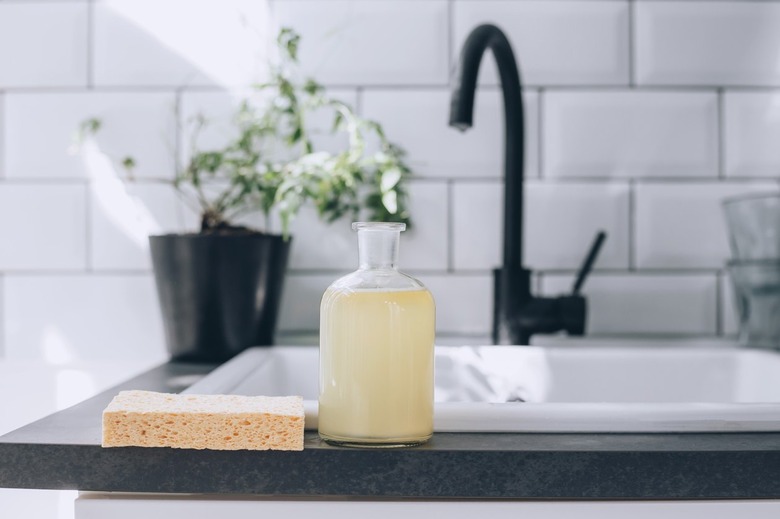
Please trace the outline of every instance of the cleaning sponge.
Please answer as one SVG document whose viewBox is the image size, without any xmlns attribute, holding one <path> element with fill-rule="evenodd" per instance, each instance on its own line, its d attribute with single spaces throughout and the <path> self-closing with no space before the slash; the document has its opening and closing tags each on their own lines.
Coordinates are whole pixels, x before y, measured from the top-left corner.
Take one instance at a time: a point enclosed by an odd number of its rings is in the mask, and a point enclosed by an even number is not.
<svg viewBox="0 0 780 519">
<path fill-rule="evenodd" d="M 303 450 L 304 413 L 302 396 L 273 397 L 259 396 L 170 394 L 135 390 L 120 392 L 103 412 L 103 447 L 118 447 L 129 446 L 227 450 Z"/>
</svg>

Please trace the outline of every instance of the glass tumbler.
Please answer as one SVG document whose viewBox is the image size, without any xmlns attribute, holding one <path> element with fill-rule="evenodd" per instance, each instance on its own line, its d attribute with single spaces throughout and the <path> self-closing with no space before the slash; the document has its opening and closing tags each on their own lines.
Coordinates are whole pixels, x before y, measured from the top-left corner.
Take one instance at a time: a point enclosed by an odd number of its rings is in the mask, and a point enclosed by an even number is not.
<svg viewBox="0 0 780 519">
<path fill-rule="evenodd" d="M 780 260 L 749 260 L 747 261 L 732 261 L 727 264 L 728 271 L 732 281 L 739 322 L 739 342 L 745 346 L 772 349 L 780 349 Z"/>
<path fill-rule="evenodd" d="M 723 201 L 733 258 L 737 260 L 780 259 L 780 193 L 763 193 L 728 198 Z"/>
</svg>

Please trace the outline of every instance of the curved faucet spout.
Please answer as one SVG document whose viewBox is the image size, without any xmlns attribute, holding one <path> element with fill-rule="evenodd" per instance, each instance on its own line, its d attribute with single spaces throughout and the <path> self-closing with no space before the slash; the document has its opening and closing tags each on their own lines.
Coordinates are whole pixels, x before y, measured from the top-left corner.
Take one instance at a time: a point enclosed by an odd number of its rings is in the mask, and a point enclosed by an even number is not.
<svg viewBox="0 0 780 519">
<path fill-rule="evenodd" d="M 529 344 L 532 335 L 538 333 L 552 333 L 562 330 L 572 334 L 583 335 L 585 326 L 586 300 L 578 293 L 581 285 L 591 268 L 603 241 L 603 235 L 598 238 L 586 260 L 573 294 L 556 297 L 534 297 L 531 292 L 531 271 L 523 267 L 523 226 L 524 118 L 519 72 L 511 46 L 505 34 L 495 25 L 480 25 L 471 32 L 462 49 L 453 85 L 450 112 L 450 125 L 462 130 L 470 128 L 473 121 L 474 100 L 480 64 L 486 50 L 490 49 L 496 58 L 503 92 L 505 133 L 504 152 L 504 178 L 503 262 L 501 267 L 494 270 L 494 304 L 492 337 L 494 343 Z"/>
<path fill-rule="evenodd" d="M 472 126 L 474 102 L 479 68 L 485 51 L 489 48 L 495 57 L 499 71 L 504 105 L 505 143 L 504 162 L 505 194 L 503 231 L 504 235 L 503 266 L 507 268 L 522 268 L 523 190 L 524 158 L 524 118 L 520 78 L 514 54 L 506 35 L 495 25 L 485 24 L 477 27 L 469 35 L 462 49 L 453 83 L 449 125 L 464 131 Z"/>
</svg>

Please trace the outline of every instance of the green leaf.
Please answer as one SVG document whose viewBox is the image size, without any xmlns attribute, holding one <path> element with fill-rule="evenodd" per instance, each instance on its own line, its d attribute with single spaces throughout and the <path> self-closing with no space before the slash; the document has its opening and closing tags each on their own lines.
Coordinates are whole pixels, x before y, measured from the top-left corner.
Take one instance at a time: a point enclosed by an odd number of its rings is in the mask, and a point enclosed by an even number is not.
<svg viewBox="0 0 780 519">
<path fill-rule="evenodd" d="M 382 194 L 382 204 L 387 210 L 391 214 L 396 214 L 398 210 L 398 206 L 397 193 L 394 191 L 388 191 Z"/>
<path fill-rule="evenodd" d="M 334 116 L 334 120 L 332 125 L 331 132 L 332 133 L 339 131 L 343 127 L 344 121 L 344 115 L 340 111 L 336 111 Z"/>
<path fill-rule="evenodd" d="M 281 28 L 277 41 L 280 49 L 287 54 L 283 57 L 295 62 L 297 60 L 298 44 L 299 46 L 300 36 L 292 29 L 287 27 Z"/>
<path fill-rule="evenodd" d="M 100 129 L 102 125 L 102 120 L 95 118 L 91 118 L 82 122 L 80 126 L 80 130 L 83 135 L 93 135 L 97 133 Z"/>
<path fill-rule="evenodd" d="M 305 82 L 303 86 L 303 91 L 310 95 L 314 95 L 322 91 L 323 87 L 318 83 L 311 78 L 308 78 Z"/>
<path fill-rule="evenodd" d="M 303 131 L 302 127 L 298 126 L 296 126 L 293 131 L 289 137 L 289 142 L 290 144 L 294 144 L 300 141 L 303 136 Z"/>
<path fill-rule="evenodd" d="M 396 186 L 401 179 L 402 173 L 400 169 L 396 167 L 384 171 L 381 175 L 380 190 L 385 193 L 396 187 Z"/>
<path fill-rule="evenodd" d="M 125 157 L 122 161 L 122 165 L 125 169 L 130 170 L 134 169 L 136 165 L 135 161 L 132 157 L 128 156 L 129 157 Z"/>
</svg>

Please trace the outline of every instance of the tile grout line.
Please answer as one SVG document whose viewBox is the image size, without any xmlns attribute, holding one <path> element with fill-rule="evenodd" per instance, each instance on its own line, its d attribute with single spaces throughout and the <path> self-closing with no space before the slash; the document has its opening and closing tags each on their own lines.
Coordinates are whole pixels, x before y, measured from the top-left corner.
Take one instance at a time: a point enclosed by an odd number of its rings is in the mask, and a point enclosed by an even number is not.
<svg viewBox="0 0 780 519">
<path fill-rule="evenodd" d="M 355 90 L 355 112 L 359 117 L 363 117 L 363 113 L 364 95 L 363 87 L 358 86 Z"/>
<path fill-rule="evenodd" d="M 581 83 L 577 84 L 561 83 L 524 83 L 522 88 L 532 90 L 548 90 L 566 92 L 580 92 L 585 91 L 604 92 L 623 91 L 687 93 L 692 91 L 697 92 L 709 92 L 720 90 L 753 93 L 780 93 L 780 83 L 769 85 L 743 84 L 657 84 L 647 83 L 631 85 L 624 83 Z M 247 88 L 245 84 L 216 85 L 200 84 L 182 84 L 148 83 L 144 84 L 94 84 L 92 89 L 107 92 L 143 92 L 170 91 L 180 89 L 187 92 L 222 92 L 238 89 Z M 450 91 L 450 82 L 440 83 L 355 83 L 322 83 L 326 89 L 349 90 L 360 88 L 367 90 L 390 90 L 397 91 L 420 90 L 437 90 Z M 52 86 L 7 86 L 2 89 L 12 93 L 58 93 L 81 92 L 86 88 L 82 85 L 54 85 Z M 480 84 L 478 88 L 485 91 L 500 91 L 500 84 Z"/>
<path fill-rule="evenodd" d="M 61 277 L 86 276 L 91 278 L 105 276 L 126 277 L 149 276 L 153 275 L 153 271 L 151 267 L 147 269 L 113 268 L 109 268 L 93 269 L 89 271 L 82 268 L 70 269 L 13 269 L 0 272 L 0 276 L 31 277 Z"/>
<path fill-rule="evenodd" d="M 547 100 L 547 91 L 542 87 L 538 92 L 538 113 L 537 130 L 538 134 L 537 153 L 537 167 L 536 178 L 543 179 L 547 178 L 544 172 L 545 161 L 544 158 L 545 140 L 543 135 L 545 126 L 544 121 L 545 111 L 546 113 L 545 107 Z"/>
<path fill-rule="evenodd" d="M 183 100 L 182 90 L 180 89 L 174 93 L 174 115 L 175 119 L 174 124 L 174 168 L 175 172 L 179 172 L 182 165 L 181 155 L 183 152 L 182 104 Z"/>
<path fill-rule="evenodd" d="M 60 178 L 54 177 L 39 177 L 35 178 L 15 177 L 13 178 L 0 178 L 0 181 L 8 185 L 24 185 L 31 186 L 36 185 L 57 186 L 80 185 L 85 185 L 89 182 L 87 178 L 69 177 Z M 141 180 L 139 183 L 152 184 L 165 182 L 168 179 L 159 178 Z"/>
<path fill-rule="evenodd" d="M 636 184 L 635 179 L 629 179 L 628 187 L 629 186 L 628 228 L 628 272 L 634 272 L 637 270 L 636 265 L 636 229 L 637 225 L 636 218 Z"/>
<path fill-rule="evenodd" d="M 6 356 L 5 337 L 8 326 L 5 320 L 5 309 L 6 277 L 4 273 L 0 270 L 0 358 L 5 358 Z"/>
<path fill-rule="evenodd" d="M 674 267 L 670 268 L 652 267 L 633 271 L 629 271 L 624 268 L 594 268 L 593 273 L 602 277 L 619 276 L 644 277 L 692 277 L 711 276 L 719 273 L 720 269 L 712 267 L 690 268 Z M 450 271 L 446 269 L 434 268 L 416 268 L 412 267 L 405 269 L 411 272 L 429 275 L 456 277 L 492 277 L 493 267 L 465 269 Z M 328 275 L 348 273 L 351 267 L 346 266 L 342 268 L 306 268 L 290 269 L 289 274 L 302 277 Z M 565 276 L 570 277 L 578 273 L 578 267 L 574 266 L 568 268 L 535 269 L 534 274 L 548 276 Z M 152 270 L 108 269 L 95 270 L 95 274 L 111 274 L 115 275 L 130 274 L 149 274 Z M 40 273 L 47 273 L 51 271 L 15 271 L 17 273 L 34 275 Z M 79 271 L 55 271 L 56 274 L 63 275 L 70 273 L 83 274 Z"/>
<path fill-rule="evenodd" d="M 726 141 L 725 114 L 725 101 L 724 88 L 719 88 L 716 94 L 716 114 L 717 155 L 718 178 L 724 180 L 726 179 L 725 164 L 725 145 Z"/>
<path fill-rule="evenodd" d="M 84 231 L 85 239 L 85 271 L 91 274 L 94 270 L 92 259 L 92 239 L 93 235 L 92 220 L 92 197 L 91 182 L 84 183 L 85 201 L 85 227 Z"/>
<path fill-rule="evenodd" d="M 182 90 L 178 89 L 175 93 L 174 104 L 174 175 L 178 175 L 182 167 L 183 139 L 182 122 Z M 184 229 L 186 225 L 186 215 L 184 205 L 178 197 L 175 202 L 175 210 L 177 217 L 177 225 L 179 229 Z M 175 192 L 178 189 L 174 188 Z"/>
<path fill-rule="evenodd" d="M 723 317 L 723 313 L 722 280 L 722 276 L 719 272 L 715 274 L 716 278 L 715 310 L 716 312 L 715 320 L 716 328 L 716 336 L 724 336 Z"/>
<path fill-rule="evenodd" d="M 273 46 L 275 41 L 273 35 L 278 34 L 281 25 L 279 22 L 277 14 L 277 0 L 267 0 L 267 8 L 269 33 L 265 39 L 265 42 L 269 51 Z"/>
<path fill-rule="evenodd" d="M 628 5 L 628 59 L 629 87 L 634 88 L 637 82 L 636 78 L 636 23 L 635 18 L 636 4 L 634 0 L 629 0 Z"/>
<path fill-rule="evenodd" d="M 91 91 L 107 93 L 169 93 L 181 89 L 188 92 L 199 93 L 219 93 L 228 91 L 230 87 L 198 87 L 174 85 L 94 85 L 88 88 L 83 86 L 63 86 L 41 87 L 6 87 L 5 90 L 10 93 L 19 94 L 58 94 L 81 93 L 87 91 Z"/>
<path fill-rule="evenodd" d="M 768 184 L 774 185 L 780 182 L 780 178 L 773 176 L 728 177 L 722 179 L 715 176 L 701 177 L 585 177 L 568 176 L 564 177 L 532 177 L 524 179 L 529 185 L 606 185 L 610 186 L 623 185 L 634 182 L 638 185 L 652 185 L 656 186 L 671 185 L 697 185 L 702 186 Z M 503 183 L 503 178 L 499 176 L 429 176 L 415 175 L 409 182 L 422 182 L 434 184 L 445 184 L 451 181 L 464 184 L 488 184 L 492 185 Z M 74 177 L 37 177 L 33 178 L 17 177 L 8 178 L 0 176 L 0 183 L 11 185 L 56 185 L 60 186 L 71 185 L 84 185 L 89 183 L 89 179 Z M 140 185 L 152 185 L 169 184 L 172 180 L 168 177 L 140 177 L 135 179 L 134 183 Z"/>
<path fill-rule="evenodd" d="M 447 182 L 447 266 L 446 273 L 455 273 L 454 264 L 454 180 L 450 179 Z"/>
<path fill-rule="evenodd" d="M 454 49 L 454 0 L 448 0 L 447 7 L 447 61 L 448 65 L 447 70 L 447 76 L 449 82 L 453 73 L 454 59 L 453 53 Z"/>
<path fill-rule="evenodd" d="M 53 0 L 0 0 L 0 2 L 8 4 L 23 4 L 21 3 L 32 4 L 49 3 Z M 779 0 L 741 0 L 741 2 L 758 4 L 773 3 Z M 678 2 L 680 0 L 654 0 L 657 2 L 671 4 Z M 711 2 L 720 3 L 727 3 L 734 2 L 734 0 L 710 0 Z M 558 3 L 565 3 L 571 0 L 549 0 L 549 3 L 553 4 Z M 605 0 L 585 0 L 585 3 L 597 3 L 602 2 Z M 305 3 L 316 3 L 315 0 L 301 0 Z M 409 4 L 414 3 L 414 0 L 402 0 Z M 75 3 L 80 0 L 65 0 L 66 2 Z M 509 3 L 513 0 L 498 0 Z M 271 0 L 271 5 L 275 2 L 279 0 Z M 437 0 L 422 0 L 425 1 L 434 2 Z"/>
<path fill-rule="evenodd" d="M 716 267 L 648 267 L 634 271 L 618 268 L 595 268 L 593 272 L 603 276 L 619 276 L 623 275 L 638 276 L 710 276 L 721 271 Z M 549 275 L 570 275 L 578 273 L 578 269 L 573 268 L 554 269 L 540 269 L 539 271 Z"/>
<path fill-rule="evenodd" d="M 736 85 L 692 84 L 688 85 L 682 84 L 644 84 L 631 86 L 624 83 L 606 84 L 534 84 L 529 83 L 522 85 L 525 90 L 546 90 L 556 92 L 594 92 L 598 93 L 623 92 L 687 93 L 694 92 L 705 93 L 720 90 L 753 93 L 780 93 L 780 84 L 763 86 L 755 85 Z M 95 84 L 89 89 L 101 92 L 135 93 L 152 92 L 169 92 L 179 90 L 186 92 L 222 92 L 246 87 L 246 85 L 226 85 L 222 86 L 204 85 L 155 84 L 117 85 Z M 335 90 L 353 90 L 359 88 L 366 90 L 388 90 L 399 92 L 412 90 L 449 91 L 450 83 L 399 84 L 333 83 L 322 83 L 325 88 Z M 24 86 L 20 87 L 8 86 L 3 89 L 9 93 L 31 94 L 40 93 L 76 93 L 88 90 L 83 86 Z M 480 85 L 478 89 L 486 91 L 499 91 L 501 86 L 497 85 Z"/>
<path fill-rule="evenodd" d="M 7 103 L 6 98 L 7 96 L 4 90 L 0 89 L 0 182 L 5 180 L 7 176 L 5 154 L 5 148 L 4 144 L 5 142 L 6 120 L 6 109 Z"/>
<path fill-rule="evenodd" d="M 94 20 L 94 13 L 95 5 L 94 0 L 88 0 L 87 7 L 87 70 L 86 86 L 88 90 L 94 89 L 94 29 L 95 25 Z"/>
</svg>

